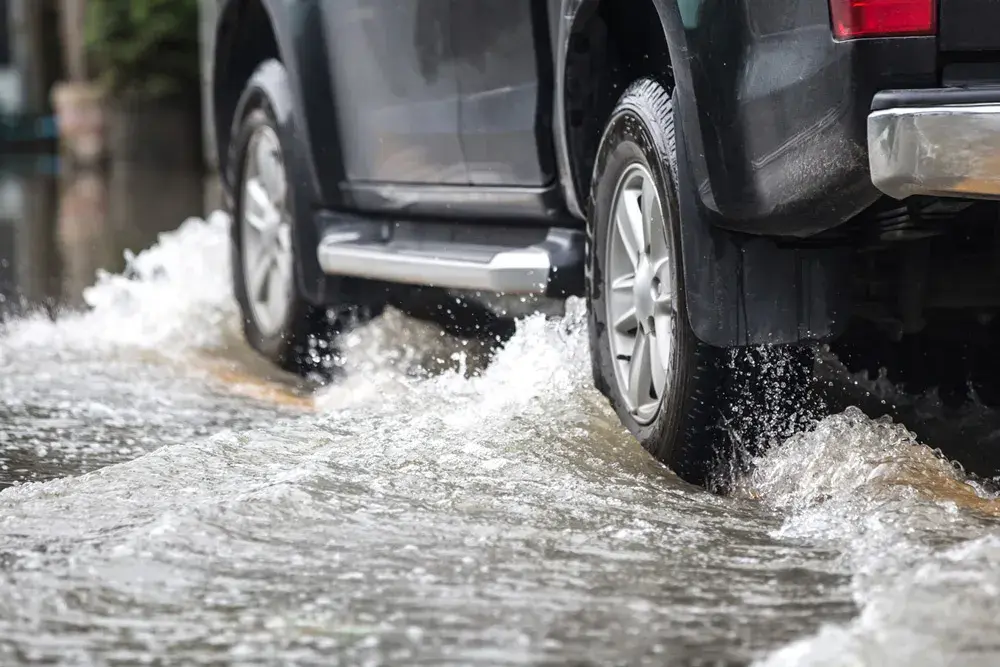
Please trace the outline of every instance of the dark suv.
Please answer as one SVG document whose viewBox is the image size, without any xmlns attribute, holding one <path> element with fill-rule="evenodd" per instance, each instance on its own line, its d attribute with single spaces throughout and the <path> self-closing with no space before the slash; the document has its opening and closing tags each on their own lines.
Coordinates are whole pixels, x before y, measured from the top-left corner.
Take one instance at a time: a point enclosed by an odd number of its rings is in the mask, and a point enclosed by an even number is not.
<svg viewBox="0 0 1000 667">
<path fill-rule="evenodd" d="M 1000 1 L 978 0 L 220 0 L 212 77 L 214 127 L 227 200 L 233 215 L 234 281 L 250 344 L 287 369 L 308 367 L 312 342 L 337 312 L 371 313 L 390 303 L 462 330 L 489 330 L 526 307 L 587 295 L 595 383 L 642 444 L 689 481 L 704 482 L 719 445 L 706 435 L 717 420 L 721 349 L 746 346 L 791 345 L 834 339 L 859 320 L 889 340 L 915 335 L 935 323 L 962 322 L 961 331 L 987 327 L 1000 303 L 996 198 L 1000 182 Z"/>
</svg>

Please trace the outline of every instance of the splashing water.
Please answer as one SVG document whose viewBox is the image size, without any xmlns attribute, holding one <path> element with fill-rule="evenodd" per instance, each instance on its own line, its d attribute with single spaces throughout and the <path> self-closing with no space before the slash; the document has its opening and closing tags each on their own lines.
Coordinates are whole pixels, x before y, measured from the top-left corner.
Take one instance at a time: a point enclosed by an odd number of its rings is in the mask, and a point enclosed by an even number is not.
<svg viewBox="0 0 1000 667">
<path fill-rule="evenodd" d="M 994 633 L 1000 541 L 991 525 L 994 501 L 898 426 L 868 419 L 855 410 L 827 418 L 760 457 L 729 498 L 689 488 L 642 452 L 591 388 L 583 303 L 574 300 L 562 320 L 528 317 L 486 368 L 470 373 L 481 351 L 391 311 L 343 340 L 345 378 L 294 403 L 274 397 L 294 394 L 281 374 L 271 378 L 240 342 L 238 314 L 230 296 L 227 221 L 218 214 L 207 221 L 192 220 L 131 261 L 127 276 L 102 276 L 87 295 L 90 311 L 14 321 L 0 338 L 0 438 L 8 487 L 0 496 L 0 663 L 105 664 L 167 659 L 186 664 L 569 663 L 688 664 L 696 660 L 796 664 L 987 664 L 1000 656 L 987 642 Z M 237 390 L 237 386 L 285 388 L 285 394 Z"/>
<path fill-rule="evenodd" d="M 189 219 L 176 231 L 161 235 L 159 243 L 150 249 L 127 257 L 127 269 L 123 275 L 100 273 L 96 284 L 84 292 L 84 300 L 91 308 L 83 313 L 64 313 L 56 326 L 45 316 L 37 315 L 16 321 L 8 327 L 0 353 L 6 356 L 55 353 L 114 354 L 124 349 L 163 353 L 221 345 L 224 334 L 234 329 L 238 315 L 231 294 L 229 261 L 228 216 L 219 212 L 206 221 Z"/>
<path fill-rule="evenodd" d="M 862 613 L 851 624 L 826 627 L 813 638 L 793 643 L 761 663 L 768 665 L 885 665 L 996 664 L 997 650 L 983 647 L 1000 627 L 992 610 L 1000 599 L 1000 575 L 994 565 L 1000 557 L 1000 536 L 990 531 L 988 516 L 1000 516 L 1000 505 L 934 451 L 915 442 L 907 430 L 886 420 L 871 421 L 855 408 L 821 421 L 813 431 L 796 437 L 762 458 L 741 492 L 755 494 L 788 515 L 776 536 L 815 543 L 825 542 L 843 550 L 843 568 L 852 574 L 852 594 Z"/>
<path fill-rule="evenodd" d="M 273 405 L 235 401 L 232 393 L 210 382 L 209 368 L 197 355 L 224 356 L 224 345 L 237 337 L 238 315 L 229 284 L 228 217 L 220 213 L 205 221 L 192 218 L 175 231 L 161 236 L 159 244 L 130 258 L 124 275 L 102 274 L 85 295 L 88 311 L 61 313 L 55 321 L 40 313 L 7 323 L 0 334 L 0 486 L 86 471 L 143 454 L 162 445 L 206 436 L 225 426 L 246 426 L 281 413 Z"/>
</svg>

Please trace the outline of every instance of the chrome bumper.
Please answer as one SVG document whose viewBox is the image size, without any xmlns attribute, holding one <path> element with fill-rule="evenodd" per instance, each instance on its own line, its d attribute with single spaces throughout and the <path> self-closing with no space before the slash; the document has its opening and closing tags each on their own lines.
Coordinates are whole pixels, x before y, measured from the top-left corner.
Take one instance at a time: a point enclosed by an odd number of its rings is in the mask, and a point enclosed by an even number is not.
<svg viewBox="0 0 1000 667">
<path fill-rule="evenodd" d="M 872 112 L 867 119 L 868 147 L 871 176 L 874 185 L 885 194 L 898 199 L 913 195 L 926 195 L 991 198 L 1000 196 L 1000 103 L 985 103 L 889 108 Z"/>
</svg>

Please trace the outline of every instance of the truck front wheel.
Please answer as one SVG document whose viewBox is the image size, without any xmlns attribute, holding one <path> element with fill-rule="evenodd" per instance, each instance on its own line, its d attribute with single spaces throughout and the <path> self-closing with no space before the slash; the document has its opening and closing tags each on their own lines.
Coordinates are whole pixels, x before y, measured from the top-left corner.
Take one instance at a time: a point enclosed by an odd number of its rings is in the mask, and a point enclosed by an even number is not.
<svg viewBox="0 0 1000 667">
<path fill-rule="evenodd" d="M 677 197 L 674 122 L 670 95 L 659 83 L 645 78 L 632 85 L 622 96 L 605 129 L 598 152 L 589 201 L 587 287 L 592 364 L 596 387 L 607 397 L 620 418 L 644 447 L 688 482 L 705 485 L 719 460 L 726 435 L 720 427 L 722 352 L 699 342 L 692 331 L 686 314 Z"/>
<path fill-rule="evenodd" d="M 234 124 L 227 163 L 233 195 L 232 226 L 232 264 L 235 295 L 242 312 L 245 338 L 256 351 L 285 370 L 302 375 L 329 376 L 334 369 L 331 345 L 335 336 L 349 318 L 363 320 L 373 308 L 361 309 L 347 302 L 326 306 L 310 303 L 303 292 L 298 270 L 307 253 L 315 253 L 315 246 L 304 246 L 298 225 L 311 224 L 297 185 L 304 179 L 295 177 L 295 129 L 288 109 L 291 96 L 287 73 L 281 62 L 270 60 L 260 65 L 247 83 L 238 107 L 244 111 Z"/>
</svg>

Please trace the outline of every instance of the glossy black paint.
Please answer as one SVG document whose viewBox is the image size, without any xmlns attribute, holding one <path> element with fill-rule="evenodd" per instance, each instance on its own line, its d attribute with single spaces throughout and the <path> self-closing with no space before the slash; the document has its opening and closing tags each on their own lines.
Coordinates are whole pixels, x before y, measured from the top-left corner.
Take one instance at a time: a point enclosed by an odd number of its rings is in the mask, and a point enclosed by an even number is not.
<svg viewBox="0 0 1000 667">
<path fill-rule="evenodd" d="M 986 52 L 970 52 L 968 53 L 942 53 L 941 79 L 940 84 L 945 87 L 995 87 L 1000 86 L 1000 53 Z"/>
<path fill-rule="evenodd" d="M 937 47 L 935 37 L 872 39 L 837 42 L 831 36 L 827 0 L 655 0 L 667 33 L 688 152 L 702 207 L 714 224 L 749 233 L 806 236 L 837 226 L 872 203 L 879 196 L 869 180 L 866 146 L 866 118 L 872 97 L 879 89 L 934 86 L 937 80 Z"/>
<path fill-rule="evenodd" d="M 945 51 L 1000 51 L 1000 2 L 996 0 L 939 0 L 939 35 L 941 49 Z M 996 53 L 991 60 L 997 61 Z"/>
<path fill-rule="evenodd" d="M 879 196 L 869 181 L 864 143 L 867 107 L 883 81 L 901 80 L 916 86 L 933 82 L 937 56 L 933 39 L 875 40 L 845 45 L 832 41 L 825 0 L 745 1 L 741 2 L 656 0 L 656 8 L 670 53 L 670 68 L 659 75 L 676 83 L 675 108 L 679 118 L 685 274 L 690 323 L 700 340 L 722 347 L 764 343 L 789 343 L 833 337 L 846 325 L 851 306 L 844 286 L 848 263 L 842 252 L 793 249 L 753 234 L 806 235 L 844 222 Z M 599 10 L 599 0 L 549 0 L 549 10 L 556 47 L 556 141 L 560 180 L 569 210 L 582 215 L 588 192 L 574 182 L 566 108 L 567 64 L 572 39 Z"/>
<path fill-rule="evenodd" d="M 555 156 L 559 181 L 568 211 L 574 216 L 581 219 L 585 217 L 586 194 L 577 191 L 572 168 L 567 131 L 566 84 L 566 71 L 568 50 L 574 26 L 578 25 L 581 7 L 587 6 L 592 10 L 597 4 L 596 0 L 548 0 L 547 6 L 553 50 L 555 74 L 554 79 L 554 116 L 553 121 Z"/>
<path fill-rule="evenodd" d="M 831 37 L 827 0 L 636 0 L 654 3 L 670 56 L 670 68 L 659 76 L 674 83 L 680 93 L 679 117 L 686 134 L 701 206 L 712 224 L 747 233 L 804 237 L 837 226 L 871 204 L 880 195 L 870 182 L 866 149 L 866 118 L 871 98 L 880 89 L 937 85 L 938 50 L 935 37 L 873 39 L 838 42 Z M 567 62 L 574 35 L 611 0 L 547 0 L 555 48 L 556 96 L 555 140 L 560 180 L 569 212 L 582 216 L 590 178 L 583 173 L 574 181 L 572 151 L 576 148 L 567 131 Z"/>
<path fill-rule="evenodd" d="M 538 187 L 553 183 L 555 176 L 552 136 L 553 96 L 553 67 L 548 20 L 543 4 L 535 0 L 451 0 L 451 35 L 460 95 L 460 132 L 470 183 L 474 185 Z"/>
<path fill-rule="evenodd" d="M 510 209 L 510 217 L 524 217 L 526 200 L 535 199 L 533 218 L 584 213 L 570 172 L 563 100 L 566 53 L 573 29 L 598 3 L 594 0 L 261 0 L 271 16 L 281 55 L 291 74 L 292 92 L 309 160 L 309 177 L 319 205 L 461 217 L 481 214 L 483 207 L 464 204 L 475 200 Z M 805 236 L 842 223 L 878 197 L 867 175 L 864 121 L 872 98 L 879 89 L 934 86 L 937 78 L 937 49 L 934 37 L 837 42 L 831 38 L 826 0 L 648 0 L 655 2 L 669 46 L 683 123 L 701 204 L 714 224 L 743 232 Z M 555 178 L 561 184 L 563 203 L 544 189 Z M 446 186 L 477 186 L 462 197 Z M 228 0 L 232 6 L 255 0 Z"/>
<path fill-rule="evenodd" d="M 461 218 L 479 216 L 489 208 L 492 217 L 545 221 L 556 219 L 571 224 L 555 183 L 556 169 L 553 154 L 553 71 L 547 19 L 542 0 L 223 0 L 215 61 L 224 63 L 247 8 L 258 4 L 265 9 L 277 46 L 277 55 L 288 67 L 298 123 L 306 145 L 316 206 Z M 233 88 L 228 97 L 236 98 L 245 79 L 227 80 L 225 71 L 215 72 L 217 86 Z M 240 47 L 246 53 L 263 40 L 255 35 Z M 220 138 L 219 153 L 225 154 L 225 137 Z M 466 191 L 457 197 L 455 186 Z"/>
<path fill-rule="evenodd" d="M 221 172 L 225 175 L 227 168 L 225 164 L 232 124 L 237 117 L 235 105 L 256 66 L 265 59 L 275 57 L 281 60 L 288 74 L 288 91 L 289 112 L 295 123 L 298 148 L 290 158 L 299 163 L 297 170 L 311 206 L 343 204 L 338 187 L 345 177 L 337 118 L 338 109 L 325 68 L 314 66 L 325 57 L 325 41 L 317 0 L 221 0 L 215 43 L 215 65 L 213 73 L 213 115 L 216 121 L 216 139 Z M 248 28 L 248 15 L 264 14 L 264 26 Z M 274 54 L 268 44 L 272 39 L 274 43 Z M 231 184 L 223 181 L 225 190 Z"/>
<path fill-rule="evenodd" d="M 452 54 L 451 25 L 451 0 L 319 0 L 328 56 L 327 68 L 336 97 L 347 180 L 352 182 L 468 184 L 468 178 L 459 130 L 459 95 L 456 62 Z"/>
<path fill-rule="evenodd" d="M 441 219 L 456 219 L 473 223 L 477 219 L 502 219 L 529 224 L 546 222 L 578 227 L 578 222 L 570 219 L 564 211 L 561 190 L 554 184 L 540 188 L 528 187 L 411 184 L 378 183 L 346 183 L 343 188 L 356 208 L 363 211 L 378 211 L 385 214 L 402 217 L 423 217 Z"/>
<path fill-rule="evenodd" d="M 599 11 L 615 11 L 614 0 L 223 0 L 229 4 L 220 26 L 220 45 L 250 3 L 262 3 L 270 20 L 279 56 L 287 67 L 289 108 L 296 128 L 298 175 L 309 207 L 401 222 L 424 219 L 470 227 L 498 220 L 516 224 L 580 226 L 590 180 L 585 173 L 574 179 L 572 153 L 581 149 L 567 130 L 566 69 L 574 34 Z M 842 317 L 831 286 L 837 285 L 836 260 L 784 253 L 775 243 L 749 244 L 750 235 L 808 236 L 844 223 L 879 197 L 869 179 L 865 139 L 866 117 L 875 94 L 880 90 L 939 87 L 939 48 L 935 37 L 834 41 L 830 32 L 827 0 L 630 0 L 652 8 L 660 22 L 640 47 L 670 51 L 661 78 L 674 84 L 691 197 L 686 215 L 696 234 L 684 244 L 686 264 L 704 268 L 703 279 L 688 278 L 700 307 L 691 308 L 692 326 L 703 340 L 723 345 L 759 341 L 784 342 L 831 335 Z M 304 279 L 322 301 L 324 280 L 307 267 Z M 223 66 L 220 87 L 239 87 L 244 82 L 226 79 Z"/>
<path fill-rule="evenodd" d="M 845 330 L 851 315 L 852 304 L 849 288 L 849 255 L 846 249 L 798 248 L 780 244 L 773 238 L 735 233 L 709 224 L 701 204 L 682 127 L 678 128 L 678 203 L 681 215 L 681 243 L 684 260 L 685 295 L 689 322 L 698 340 L 717 347 L 792 343 L 833 339 Z M 674 103 L 679 101 L 675 90 Z"/>
</svg>

